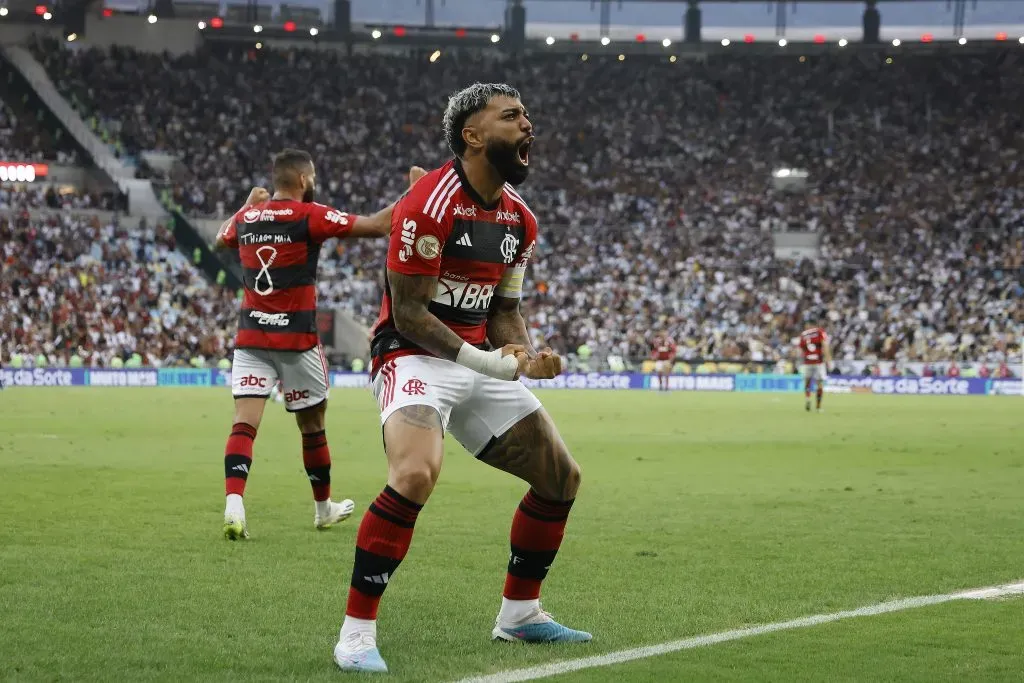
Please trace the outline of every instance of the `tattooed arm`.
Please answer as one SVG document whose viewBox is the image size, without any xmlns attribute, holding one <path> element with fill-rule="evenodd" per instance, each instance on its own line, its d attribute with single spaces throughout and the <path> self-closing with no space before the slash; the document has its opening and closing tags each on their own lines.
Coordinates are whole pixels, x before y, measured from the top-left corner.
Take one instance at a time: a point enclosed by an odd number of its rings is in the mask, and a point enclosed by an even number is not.
<svg viewBox="0 0 1024 683">
<path fill-rule="evenodd" d="M 456 362 L 464 341 L 427 309 L 436 291 L 438 279 L 436 276 L 419 275 L 404 275 L 389 269 L 387 275 L 391 288 L 394 320 L 399 333 L 412 342 L 441 358 Z"/>
<path fill-rule="evenodd" d="M 524 346 L 530 357 L 536 356 L 537 352 L 530 339 L 526 324 L 520 310 L 520 299 L 495 296 L 490 308 L 487 326 L 488 339 L 494 347 L 501 347 L 507 344 L 516 344 Z"/>
</svg>

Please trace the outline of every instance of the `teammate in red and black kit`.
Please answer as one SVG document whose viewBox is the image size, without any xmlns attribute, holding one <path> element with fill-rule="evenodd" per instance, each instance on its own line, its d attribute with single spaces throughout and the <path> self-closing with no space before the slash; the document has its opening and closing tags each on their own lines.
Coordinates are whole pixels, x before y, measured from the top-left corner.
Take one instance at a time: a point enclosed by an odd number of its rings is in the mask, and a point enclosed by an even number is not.
<svg viewBox="0 0 1024 683">
<path fill-rule="evenodd" d="M 659 377 L 659 390 L 664 391 L 669 391 L 669 379 L 671 374 L 677 351 L 677 347 L 675 343 L 667 333 L 656 336 L 652 348 L 652 357 L 655 361 L 655 372 Z"/>
<path fill-rule="evenodd" d="M 491 635 L 494 639 L 536 642 L 587 641 L 591 634 L 558 625 L 539 605 L 540 588 L 561 544 L 567 519 L 580 483 L 580 470 L 537 398 L 517 378 L 550 378 L 562 373 L 561 359 L 549 349 L 534 350 L 519 307 L 525 271 L 535 247 L 537 220 L 513 186 L 526 180 L 533 127 L 516 90 L 505 84 L 475 84 L 452 96 L 444 116 L 445 137 L 456 158 L 426 176 L 395 207 L 387 266 L 386 291 L 373 342 L 373 389 L 379 403 L 389 470 L 386 487 L 369 507 L 359 529 L 346 615 L 333 656 L 342 670 L 387 671 L 376 645 L 376 620 L 379 600 L 408 550 L 417 516 L 432 492 L 441 467 L 446 429 L 478 460 L 525 480 L 531 486 L 512 517 L 511 552 L 500 611 Z"/>
<path fill-rule="evenodd" d="M 829 367 L 832 361 L 831 351 L 828 337 L 822 325 L 805 330 L 800 336 L 799 345 L 803 360 L 802 373 L 804 380 L 806 407 L 807 412 L 811 410 L 811 387 L 815 385 L 817 410 L 821 413 L 824 385 Z"/>
<path fill-rule="evenodd" d="M 234 421 L 225 451 L 226 502 L 224 532 L 230 541 L 249 536 L 242 497 L 252 462 L 253 444 L 268 398 L 279 380 L 287 411 L 294 412 L 302 440 L 304 466 L 313 490 L 316 528 L 323 529 L 350 516 L 355 506 L 351 499 L 335 502 L 330 499 L 331 460 L 325 432 L 325 414 L 329 383 L 326 362 L 316 328 L 316 282 L 320 245 L 331 237 L 383 237 L 389 234 L 392 205 L 369 218 L 352 215 L 314 202 L 316 176 L 311 156 L 304 151 L 288 149 L 275 156 L 273 168 L 274 197 L 261 187 L 253 190 L 244 208 L 223 223 L 217 238 L 217 247 L 238 249 L 245 287 L 232 366 L 232 388 L 235 401 Z M 425 173 L 422 168 L 410 170 L 410 183 Z"/>
</svg>

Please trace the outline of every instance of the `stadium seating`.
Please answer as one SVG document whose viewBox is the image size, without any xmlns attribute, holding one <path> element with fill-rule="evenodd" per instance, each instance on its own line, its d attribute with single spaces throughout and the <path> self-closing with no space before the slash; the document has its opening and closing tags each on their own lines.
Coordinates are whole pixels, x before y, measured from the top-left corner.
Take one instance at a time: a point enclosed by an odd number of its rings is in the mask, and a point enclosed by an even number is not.
<svg viewBox="0 0 1024 683">
<path fill-rule="evenodd" d="M 440 164 L 448 155 L 438 132 L 446 94 L 474 80 L 504 80 L 519 86 L 538 126 L 531 178 L 522 190 L 543 223 L 526 307 L 538 341 L 570 354 L 586 342 L 597 368 L 616 355 L 636 364 L 647 355 L 653 334 L 664 329 L 680 340 L 680 358 L 772 359 L 792 356 L 791 340 L 809 322 L 828 314 L 838 359 L 1000 361 L 1017 344 L 1024 321 L 1024 191 L 1021 184 L 1019 114 L 1024 104 L 1024 72 L 992 56 L 902 55 L 886 63 L 884 55 L 714 57 L 703 63 L 549 55 L 510 61 L 446 53 L 436 64 L 420 57 L 340 56 L 332 52 L 208 48 L 186 57 L 145 55 L 128 50 L 66 49 L 40 42 L 35 52 L 59 88 L 84 116 L 96 118 L 132 156 L 149 149 L 178 154 L 188 174 L 170 180 L 174 200 L 195 216 L 226 216 L 254 185 L 267 184 L 270 154 L 288 145 L 309 148 L 317 158 L 322 200 L 355 211 L 371 211 L 400 194 L 407 164 Z M 321 287 L 322 302 L 371 323 L 380 300 L 383 244 L 326 244 Z M 781 230 L 808 230 L 821 234 L 821 260 L 795 262 L 774 257 L 771 235 Z M 223 321 L 216 345 L 220 351 L 234 321 L 219 307 L 229 298 L 193 282 L 192 300 Z M 770 182 L 777 167 L 801 167 L 809 172 L 808 193 L 782 194 Z M 189 334 L 177 334 L 171 346 L 191 343 Z"/>
<path fill-rule="evenodd" d="M 77 162 L 77 154 L 68 142 L 55 139 L 53 135 L 24 116 L 19 117 L 9 104 L 0 99 L 0 160 L 30 163 L 57 162 L 72 165 Z"/>
<path fill-rule="evenodd" d="M 233 292 L 209 287 L 183 255 L 177 252 L 169 229 L 143 224 L 131 230 L 69 209 L 0 215 L 0 339 L 8 361 L 13 353 L 23 357 L 17 362 L 55 366 L 86 365 L 111 367 L 130 360 L 136 352 L 147 366 L 176 366 L 220 360 L 226 355 L 237 313 Z"/>
</svg>

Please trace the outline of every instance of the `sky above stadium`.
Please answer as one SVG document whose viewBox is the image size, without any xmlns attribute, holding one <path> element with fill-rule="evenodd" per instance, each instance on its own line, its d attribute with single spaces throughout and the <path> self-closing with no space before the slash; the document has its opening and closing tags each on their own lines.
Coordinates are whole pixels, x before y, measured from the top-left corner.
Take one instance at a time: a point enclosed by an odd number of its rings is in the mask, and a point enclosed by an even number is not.
<svg viewBox="0 0 1024 683">
<path fill-rule="evenodd" d="M 434 0 L 435 23 L 439 25 L 496 26 L 503 23 L 505 0 Z M 807 3 L 797 2 L 796 8 L 787 10 L 787 26 L 794 27 L 858 26 L 861 22 L 863 2 Z M 927 2 L 885 2 L 880 4 L 883 26 L 925 26 L 952 25 L 954 14 L 947 0 L 936 0 Z M 716 2 L 702 5 L 704 27 L 775 27 L 775 10 L 767 2 L 740 4 Z M 685 3 L 648 2 L 627 0 L 611 4 L 611 25 L 680 26 Z M 525 0 L 528 23 L 570 23 L 583 25 L 600 24 L 600 10 L 595 3 L 572 0 Z M 352 20 L 360 22 L 423 24 L 425 8 L 423 0 L 352 0 Z M 1004 25 L 1024 23 L 1024 0 L 984 0 L 967 3 L 965 25 Z"/>
</svg>

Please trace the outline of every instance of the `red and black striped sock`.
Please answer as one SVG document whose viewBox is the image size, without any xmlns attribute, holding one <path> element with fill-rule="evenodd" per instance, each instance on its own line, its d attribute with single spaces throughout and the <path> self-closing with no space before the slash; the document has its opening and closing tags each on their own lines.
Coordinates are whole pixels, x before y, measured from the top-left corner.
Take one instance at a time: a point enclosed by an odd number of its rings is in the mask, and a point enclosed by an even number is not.
<svg viewBox="0 0 1024 683">
<path fill-rule="evenodd" d="M 541 585 L 554 560 L 563 538 L 567 520 L 573 501 L 550 501 L 539 496 L 531 489 L 523 498 L 514 515 L 511 531 L 511 553 L 503 596 L 510 600 L 530 600 L 539 598 Z"/>
<path fill-rule="evenodd" d="M 409 549 L 416 519 L 423 506 L 407 499 L 387 485 L 364 514 L 358 531 L 355 558 L 346 612 L 347 616 L 369 620 L 376 620 L 379 602 L 389 582 Z"/>
<path fill-rule="evenodd" d="M 252 462 L 253 446 L 257 431 L 255 427 L 246 423 L 235 423 L 226 444 L 225 453 L 225 487 L 227 495 L 236 494 L 243 495 Z"/>
<path fill-rule="evenodd" d="M 816 390 L 816 399 L 817 407 L 820 408 L 821 406 L 823 395 L 823 386 L 819 383 Z"/>
<path fill-rule="evenodd" d="M 330 451 L 328 445 L 325 430 L 302 435 L 303 457 L 304 468 L 312 487 L 314 501 L 327 501 L 330 497 L 331 489 L 330 485 L 331 465 Z"/>
</svg>

